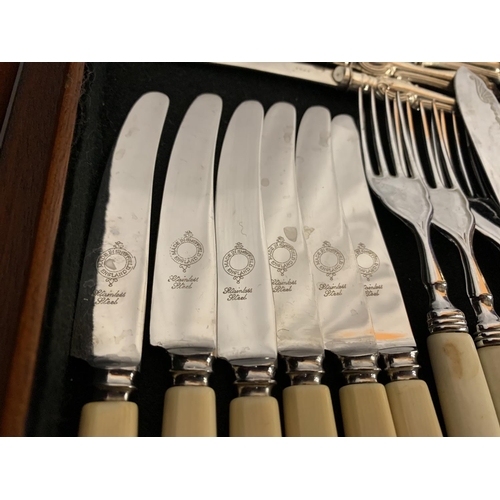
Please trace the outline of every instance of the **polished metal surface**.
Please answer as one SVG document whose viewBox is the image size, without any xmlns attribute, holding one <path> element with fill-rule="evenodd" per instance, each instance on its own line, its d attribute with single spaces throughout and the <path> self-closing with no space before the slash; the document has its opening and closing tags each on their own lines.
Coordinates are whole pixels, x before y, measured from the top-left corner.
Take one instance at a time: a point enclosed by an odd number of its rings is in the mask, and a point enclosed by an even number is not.
<svg viewBox="0 0 500 500">
<path fill-rule="evenodd" d="M 396 275 L 393 268 L 372 203 L 364 171 L 359 134 L 353 118 L 347 115 L 339 115 L 332 120 L 332 149 L 334 169 L 346 223 L 354 246 L 376 339 L 379 350 L 396 347 L 414 347 L 415 343 Z"/>
<path fill-rule="evenodd" d="M 274 365 L 277 355 L 275 314 L 261 199 L 260 153 L 264 113 L 261 104 L 255 101 L 246 101 L 239 106 L 231 117 L 223 143 L 219 164 L 216 192 L 216 228 L 218 295 L 217 322 L 217 355 L 238 366 L 255 366 Z"/>
<path fill-rule="evenodd" d="M 428 160 L 435 186 L 426 183 L 433 208 L 432 224 L 436 226 L 440 231 L 456 245 L 460 252 L 466 277 L 467 292 L 476 316 L 476 335 L 480 343 L 487 337 L 491 344 L 494 340 L 500 344 L 500 319 L 494 308 L 494 300 L 474 255 L 472 243 L 475 225 L 475 221 L 466 197 L 463 193 L 456 177 L 449 149 L 446 144 L 446 122 L 444 113 L 439 114 L 435 105 L 433 109 L 432 132 L 429 126 L 426 110 L 421 109 L 421 114 Z M 421 162 L 410 110 L 408 112 L 410 130 L 408 131 L 402 103 L 398 100 L 404 139 L 408 148 L 414 151 L 413 159 L 417 164 Z"/>
<path fill-rule="evenodd" d="M 94 401 L 129 401 L 137 389 L 136 380 L 138 372 L 134 370 L 110 369 L 95 369 L 93 374 L 94 376 L 93 385 L 95 390 Z"/>
<path fill-rule="evenodd" d="M 277 103 L 270 108 L 265 116 L 261 152 L 261 190 L 268 255 L 272 280 L 279 353 L 289 356 L 318 356 L 324 353 L 323 341 L 319 325 L 313 278 L 307 250 L 298 202 L 295 169 L 296 112 L 294 107 L 287 103 Z"/>
<path fill-rule="evenodd" d="M 329 111 L 322 107 L 312 107 L 307 110 L 301 121 L 297 140 L 296 155 L 297 181 L 299 200 L 307 246 L 315 285 L 321 331 L 323 336 L 325 348 L 340 355 L 370 354 L 378 351 L 366 303 L 365 296 L 352 243 L 343 216 L 333 170 L 331 148 L 331 119 Z"/>
<path fill-rule="evenodd" d="M 377 376 L 381 370 L 378 366 L 378 354 L 366 354 L 368 355 L 350 356 L 346 356 L 338 355 L 342 365 L 342 373 L 347 383 L 347 384 L 366 383 L 378 383 Z"/>
<path fill-rule="evenodd" d="M 453 306 L 447 294 L 447 285 L 433 251 L 430 240 L 430 223 L 433 210 L 428 191 L 423 181 L 423 173 L 419 165 L 414 159 L 415 151 L 407 146 L 403 155 L 400 143 L 395 139 L 394 122 L 388 102 L 386 106 L 386 116 L 396 175 L 391 175 L 385 158 L 379 127 L 375 94 L 372 89 L 371 94 L 371 107 L 372 125 L 379 168 L 379 175 L 375 174 L 371 163 L 368 146 L 368 139 L 362 91 L 359 90 L 359 109 L 363 157 L 366 176 L 372 190 L 391 211 L 402 219 L 415 233 L 419 247 L 422 271 L 422 280 L 428 291 L 430 302 L 430 311 L 428 315 L 428 325 L 430 333 L 449 332 L 469 332 L 464 314 Z M 405 157 L 410 158 L 410 165 L 406 164 Z"/>
<path fill-rule="evenodd" d="M 466 68 L 462 67 L 457 72 L 455 79 L 455 90 L 459 107 L 486 175 L 493 191 L 491 194 L 497 203 L 500 202 L 500 104 L 491 91 L 487 88 L 482 80 Z"/>
<path fill-rule="evenodd" d="M 233 366 L 236 377 L 236 381 L 235 382 L 239 396 L 243 397 L 248 396 L 271 396 L 272 389 L 276 383 L 274 379 L 276 371 L 276 363 L 253 365 L 240 365 L 235 363 Z"/>
<path fill-rule="evenodd" d="M 213 370 L 212 367 L 214 357 L 212 353 L 195 353 L 183 355 L 171 353 L 170 355 L 172 364 L 171 373 L 172 371 L 174 385 L 207 386 L 209 377 Z"/>
<path fill-rule="evenodd" d="M 417 361 L 418 353 L 416 349 L 404 351 L 398 350 L 391 351 L 391 350 L 382 353 L 385 364 L 387 373 L 390 381 L 411 380 L 418 379 L 418 372 L 420 368 Z"/>
<path fill-rule="evenodd" d="M 158 145 L 169 103 L 168 97 L 158 92 L 152 92 L 142 96 L 131 109 L 123 126 L 114 149 L 110 163 L 104 174 L 91 226 L 83 267 L 74 325 L 71 354 L 85 360 L 95 367 L 107 369 L 116 368 L 137 370 L 141 357 L 146 300 L 152 183 Z"/>
<path fill-rule="evenodd" d="M 316 385 L 321 383 L 321 379 L 324 373 L 323 364 L 324 354 L 319 355 L 303 356 L 284 356 L 287 368 L 287 372 L 291 381 L 291 385 Z"/>
<path fill-rule="evenodd" d="M 165 184 L 160 218 L 153 283 L 150 330 L 151 344 L 167 348 L 171 355 L 182 357 L 198 354 L 206 356 L 216 349 L 216 260 L 213 194 L 215 148 L 223 102 L 218 95 L 204 94 L 195 99 L 186 113 L 178 131 L 169 162 Z M 176 382 L 186 377 L 177 378 L 174 372 Z M 180 372 L 187 371 L 184 365 Z"/>
</svg>

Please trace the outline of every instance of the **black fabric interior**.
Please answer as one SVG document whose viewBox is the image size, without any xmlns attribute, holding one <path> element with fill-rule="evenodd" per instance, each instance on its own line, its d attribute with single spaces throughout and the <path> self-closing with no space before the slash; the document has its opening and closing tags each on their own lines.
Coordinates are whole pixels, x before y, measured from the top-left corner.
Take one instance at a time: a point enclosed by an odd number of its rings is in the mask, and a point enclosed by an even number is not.
<svg viewBox="0 0 500 500">
<path fill-rule="evenodd" d="M 152 218 L 151 255 L 155 252 L 160 204 L 169 156 L 177 130 L 188 107 L 199 94 L 210 92 L 220 95 L 223 100 L 223 111 L 216 155 L 216 167 L 226 127 L 235 108 L 244 100 L 253 99 L 260 101 L 266 110 L 275 102 L 286 101 L 296 106 L 298 123 L 308 107 L 318 105 L 327 107 L 333 116 L 344 113 L 352 114 L 358 121 L 357 94 L 299 80 L 236 68 L 202 63 L 98 63 L 87 66 L 70 162 L 62 215 L 54 258 L 36 376 L 26 434 L 33 436 L 76 436 L 81 407 L 92 397 L 92 377 L 90 368 L 82 361 L 69 357 L 72 326 L 82 262 L 94 207 L 102 175 L 123 121 L 134 102 L 146 91 L 161 91 L 170 97 L 170 105 L 156 164 Z M 374 199 L 375 207 L 398 278 L 420 353 L 421 378 L 427 382 L 442 424 L 441 415 L 426 346 L 428 298 L 420 277 L 420 263 L 414 236 L 406 226 Z M 160 436 L 164 393 L 172 383 L 169 357 L 165 350 L 149 345 L 149 323 L 146 319 L 141 373 L 137 398 L 140 413 L 139 436 Z M 433 231 L 434 248 L 449 285 L 449 294 L 452 302 L 466 313 L 470 329 L 474 329 L 474 316 L 466 294 L 464 276 L 458 252 L 454 245 L 438 233 Z M 224 360 L 216 360 L 210 382 L 217 395 L 218 436 L 227 436 L 229 403 L 235 395 L 233 371 Z M 494 295 L 500 297 L 500 284 L 496 262 L 498 250 L 480 234 L 475 235 L 476 256 Z M 339 363 L 333 354 L 327 353 L 323 382 L 331 388 L 339 432 L 342 436 L 338 391 L 342 384 Z M 280 403 L 283 389 L 289 384 L 284 365 L 280 359 L 275 395 Z M 150 278 L 148 301 L 147 318 L 151 299 L 151 282 Z M 151 257 L 150 274 L 151 279 L 155 260 Z"/>
</svg>

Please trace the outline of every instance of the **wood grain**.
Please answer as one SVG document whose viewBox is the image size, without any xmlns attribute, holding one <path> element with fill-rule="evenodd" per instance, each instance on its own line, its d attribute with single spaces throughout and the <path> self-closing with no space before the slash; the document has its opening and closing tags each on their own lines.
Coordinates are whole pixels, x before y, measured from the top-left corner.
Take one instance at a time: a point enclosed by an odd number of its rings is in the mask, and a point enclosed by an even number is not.
<svg viewBox="0 0 500 500">
<path fill-rule="evenodd" d="M 23 69 L 4 145 L 0 153 L 0 233 L 3 244 L 0 259 L 0 282 L 2 286 L 2 307 L 0 311 L 0 346 L 0 436 L 23 436 L 30 400 L 51 265 L 59 220 L 84 67 L 84 63 L 26 63 Z"/>
<path fill-rule="evenodd" d="M 11 62 L 0 62 L 0 131 L 1 131 L 12 92 L 17 73 L 19 67 L 19 63 Z"/>
</svg>

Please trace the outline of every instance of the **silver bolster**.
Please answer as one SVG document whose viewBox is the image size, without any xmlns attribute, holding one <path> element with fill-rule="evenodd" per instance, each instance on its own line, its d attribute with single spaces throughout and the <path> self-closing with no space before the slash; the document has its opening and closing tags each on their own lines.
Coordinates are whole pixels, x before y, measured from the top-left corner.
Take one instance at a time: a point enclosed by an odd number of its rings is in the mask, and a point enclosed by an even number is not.
<svg viewBox="0 0 500 500">
<path fill-rule="evenodd" d="M 342 365 L 342 373 L 344 376 L 347 384 L 364 383 L 377 383 L 378 374 L 381 370 L 378 366 L 378 353 L 371 353 L 371 354 L 352 356 L 346 356 L 338 355 Z"/>
<path fill-rule="evenodd" d="M 421 367 L 417 362 L 418 352 L 414 347 L 409 347 L 397 352 L 382 353 L 385 366 L 385 370 L 391 382 L 397 381 L 418 379 L 418 371 Z"/>
<path fill-rule="evenodd" d="M 173 375 L 173 381 L 175 386 L 208 386 L 208 379 L 213 370 L 212 367 L 214 357 L 213 352 L 207 352 L 205 353 L 200 353 L 184 355 L 170 353 L 172 364 L 171 372 Z"/>
<path fill-rule="evenodd" d="M 95 401 L 128 401 L 133 393 L 137 390 L 136 381 L 138 371 L 131 369 L 94 369 L 94 387 L 96 388 Z"/>
<path fill-rule="evenodd" d="M 283 355 L 287 368 L 287 372 L 291 381 L 291 385 L 307 385 L 320 384 L 324 373 L 323 366 L 324 354 L 318 355 L 296 357 L 298 356 L 287 356 Z"/>
<path fill-rule="evenodd" d="M 269 365 L 247 366 L 237 365 L 233 365 L 233 367 L 236 377 L 235 383 L 238 391 L 238 396 L 270 396 L 272 388 L 276 383 L 274 379 L 276 371 L 276 364 L 275 362 Z"/>
</svg>

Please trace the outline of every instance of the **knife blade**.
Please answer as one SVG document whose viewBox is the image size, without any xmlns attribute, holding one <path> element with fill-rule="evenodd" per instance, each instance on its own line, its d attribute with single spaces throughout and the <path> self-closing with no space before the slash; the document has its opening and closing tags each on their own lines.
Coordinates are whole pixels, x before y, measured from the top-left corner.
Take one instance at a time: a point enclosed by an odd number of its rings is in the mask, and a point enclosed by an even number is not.
<svg viewBox="0 0 500 500">
<path fill-rule="evenodd" d="M 387 373 L 391 381 L 386 388 L 397 433 L 399 437 L 426 436 L 443 436 L 427 385 L 424 381 L 418 379 L 418 370 L 416 345 L 397 279 L 371 200 L 364 172 L 362 160 L 359 134 L 353 118 L 348 115 L 339 115 L 332 120 L 332 149 L 334 169 L 345 218 L 351 238 L 355 246 L 355 252 L 365 291 L 366 300 L 372 321 L 378 348 L 385 361 Z"/>
<path fill-rule="evenodd" d="M 291 384 L 283 393 L 285 432 L 287 436 L 301 437 L 322 436 L 337 436 L 332 400 L 328 387 L 320 385 L 323 372 L 322 363 L 324 356 L 323 340 L 319 326 L 314 286 L 298 203 L 295 169 L 295 157 L 296 113 L 293 105 L 282 102 L 272 106 L 265 115 L 261 155 L 261 189 L 265 228 L 275 307 L 278 349 L 286 362 Z"/>
<path fill-rule="evenodd" d="M 296 160 L 298 193 L 309 257 L 312 265 L 320 323 L 325 348 L 338 355 L 343 365 L 343 372 L 348 384 L 340 389 L 341 410 L 346 436 L 396 436 L 385 388 L 377 382 L 377 375 L 380 370 L 377 365 L 378 354 L 377 347 L 353 248 L 344 220 L 333 169 L 331 147 L 331 113 L 325 108 L 317 106 L 308 109 L 302 118 L 297 139 Z"/>
<path fill-rule="evenodd" d="M 492 189 L 490 195 L 497 206 L 500 200 L 500 104 L 493 94 L 481 79 L 465 67 L 461 67 L 457 72 L 455 79 L 455 89 L 460 110 L 487 178 Z M 485 329 L 474 333 L 474 340 L 493 401 L 497 415 L 500 420 L 500 370 L 500 336 L 494 330 L 489 332 Z M 493 307 L 492 298 L 488 297 L 487 301 Z"/>
<path fill-rule="evenodd" d="M 123 125 L 102 180 L 91 225 L 82 272 L 73 330 L 71 355 L 85 360 L 94 368 L 99 400 L 86 404 L 82 409 L 79 436 L 137 436 L 138 407 L 128 399 L 135 388 L 135 377 L 138 371 L 141 358 L 146 296 L 148 262 L 151 200 L 153 176 L 158 146 L 169 104 L 169 98 L 162 93 L 151 92 L 142 96 L 131 109 Z"/>
<path fill-rule="evenodd" d="M 212 94 L 204 94 L 195 99 L 186 113 L 177 134 L 169 162 L 165 184 L 160 218 L 153 285 L 150 332 L 150 343 L 167 349 L 171 357 L 174 386 L 167 390 L 165 397 L 162 436 L 216 436 L 215 392 L 208 385 L 208 377 L 212 370 L 213 355 L 216 345 L 216 265 L 213 193 L 215 147 L 222 108 L 222 98 Z"/>
<path fill-rule="evenodd" d="M 263 109 L 260 103 L 253 101 L 245 101 L 232 114 L 224 139 L 219 164 L 216 193 L 216 232 L 218 295 L 217 330 L 217 355 L 229 361 L 235 370 L 237 387 L 239 396 L 230 403 L 230 436 L 281 436 L 281 430 L 278 403 L 271 395 L 277 355 L 275 315 L 265 235 L 260 188 L 260 156 L 263 121 Z"/>
<path fill-rule="evenodd" d="M 486 86 L 482 79 L 465 67 L 461 67 L 457 72 L 454 80 L 455 90 L 460 111 L 463 117 L 486 175 L 493 191 L 491 194 L 498 205 L 500 201 L 500 120 L 500 104 L 494 95 Z"/>
</svg>

